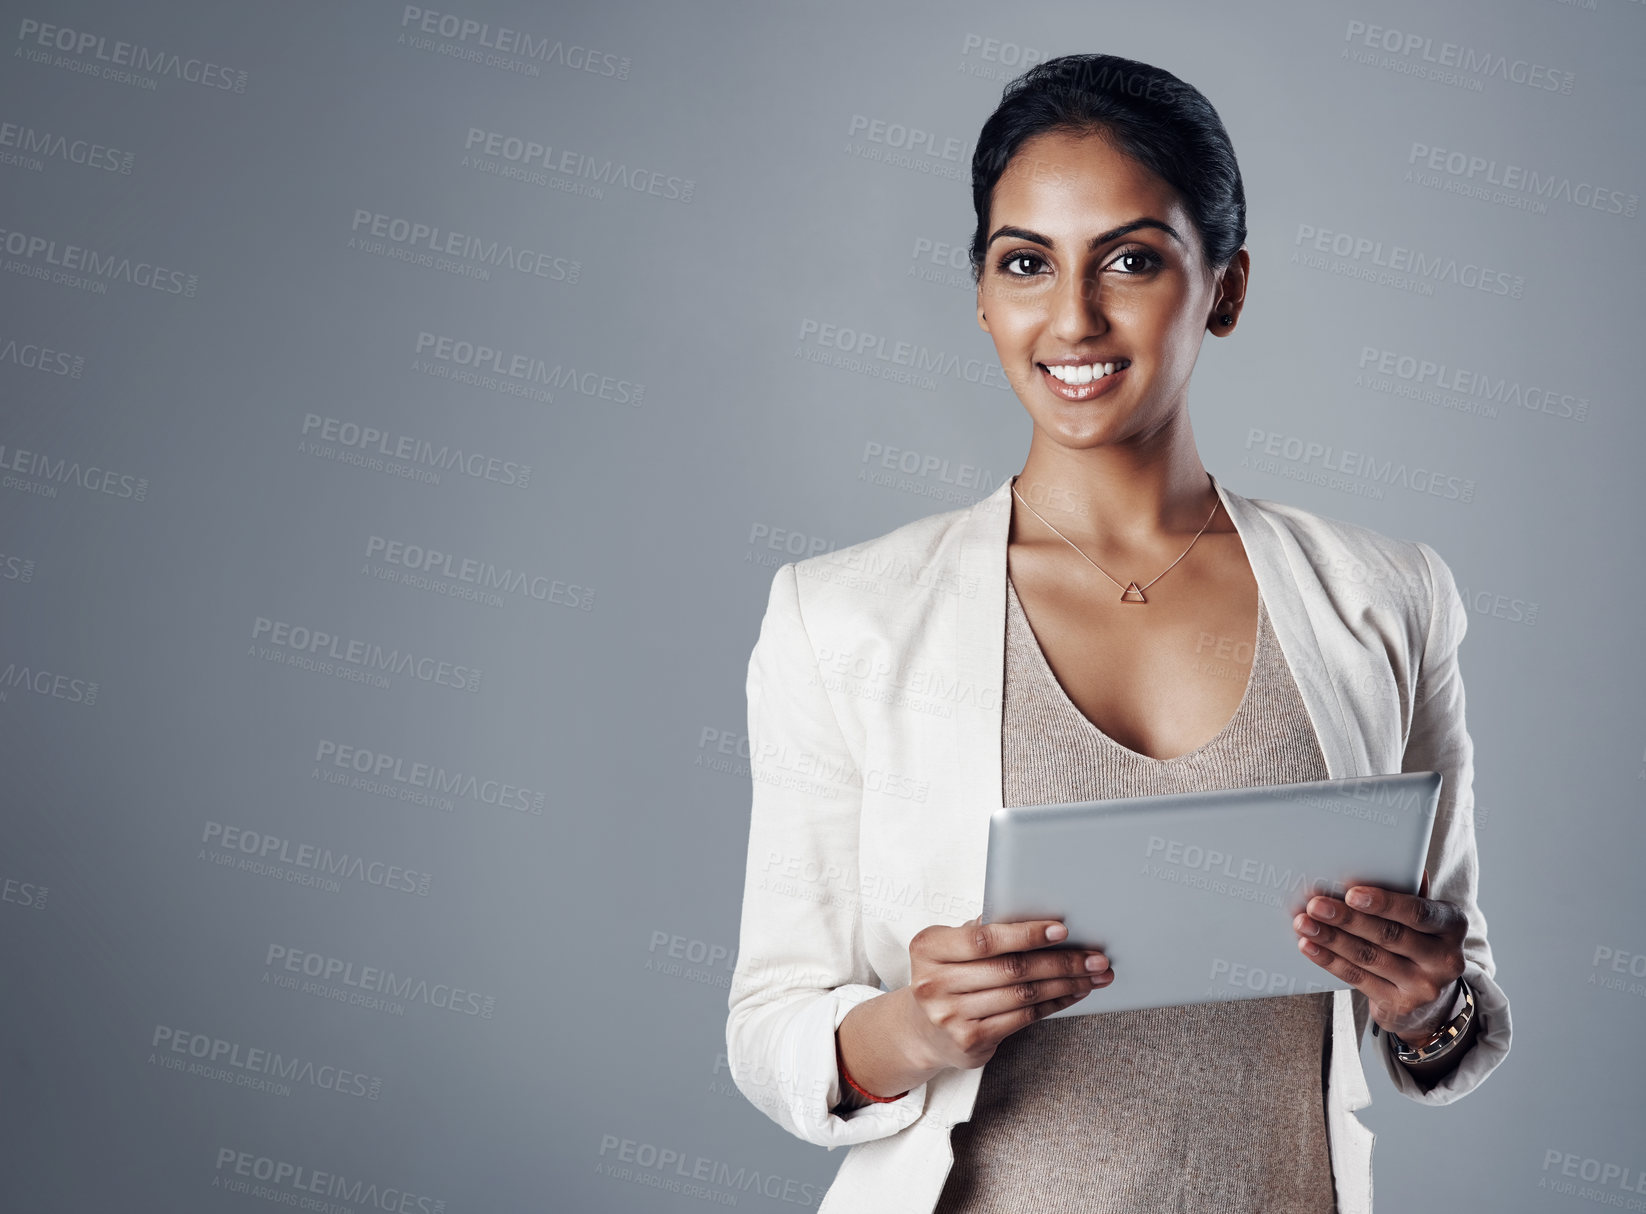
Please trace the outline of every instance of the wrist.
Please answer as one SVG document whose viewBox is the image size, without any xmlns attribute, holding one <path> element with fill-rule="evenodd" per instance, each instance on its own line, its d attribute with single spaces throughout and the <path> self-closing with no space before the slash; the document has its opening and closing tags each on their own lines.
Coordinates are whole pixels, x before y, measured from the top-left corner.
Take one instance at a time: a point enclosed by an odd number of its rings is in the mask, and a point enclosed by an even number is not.
<svg viewBox="0 0 1646 1214">
<path fill-rule="evenodd" d="M 868 1000 L 849 1011 L 836 1030 L 837 1057 L 842 1095 L 852 1090 L 853 1083 L 872 1098 L 879 1099 L 910 1091 L 926 1081 L 937 1068 L 925 1069 L 918 1060 L 923 1056 L 918 1038 L 911 1036 L 900 992 L 888 992 Z"/>
<path fill-rule="evenodd" d="M 900 987 L 886 995 L 888 1014 L 886 1020 L 887 1036 L 897 1052 L 900 1073 L 915 1080 L 910 1086 L 921 1084 L 944 1068 L 932 1055 L 932 1042 L 927 1032 L 929 1025 L 918 1004 L 910 987 Z"/>
<path fill-rule="evenodd" d="M 1457 1061 L 1468 1048 L 1479 1027 L 1479 1009 L 1473 992 L 1466 981 L 1461 981 L 1452 1007 L 1459 1009 L 1425 1037 L 1412 1034 L 1409 1038 L 1398 1033 L 1390 1033 L 1389 1045 L 1394 1057 L 1420 1079 L 1436 1079 L 1456 1065 Z"/>
<path fill-rule="evenodd" d="M 1425 1016 L 1418 1022 L 1395 1028 L 1383 1025 L 1383 1032 L 1394 1035 L 1409 1045 L 1414 1046 L 1427 1042 L 1455 1019 L 1465 1003 L 1465 995 L 1462 980 L 1457 980 L 1437 997 Z"/>
</svg>

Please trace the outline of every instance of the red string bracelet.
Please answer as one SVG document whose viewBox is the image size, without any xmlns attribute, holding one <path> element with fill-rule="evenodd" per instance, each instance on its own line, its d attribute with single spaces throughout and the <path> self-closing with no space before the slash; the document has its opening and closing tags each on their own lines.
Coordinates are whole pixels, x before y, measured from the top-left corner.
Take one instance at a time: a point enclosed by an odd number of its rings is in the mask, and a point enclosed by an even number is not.
<svg viewBox="0 0 1646 1214">
<path fill-rule="evenodd" d="M 874 1103 L 890 1103 L 901 1099 L 909 1094 L 908 1090 L 896 1096 L 885 1097 L 873 1095 L 857 1083 L 850 1075 L 845 1064 L 838 1033 L 835 1038 L 837 1065 L 840 1076 L 853 1091 L 863 1098 Z"/>
</svg>

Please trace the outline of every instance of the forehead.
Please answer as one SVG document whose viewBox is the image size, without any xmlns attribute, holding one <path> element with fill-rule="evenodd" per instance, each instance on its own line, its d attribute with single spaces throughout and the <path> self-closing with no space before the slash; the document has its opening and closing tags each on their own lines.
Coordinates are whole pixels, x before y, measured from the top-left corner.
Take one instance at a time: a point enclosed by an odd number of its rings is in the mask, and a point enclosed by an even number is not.
<svg viewBox="0 0 1646 1214">
<path fill-rule="evenodd" d="M 991 224 L 1010 223 L 1042 230 L 1061 227 L 1073 230 L 1103 229 L 1147 214 L 1164 220 L 1182 232 L 1192 227 L 1179 195 L 1168 183 L 1099 134 L 1053 131 L 1034 135 L 1020 144 L 995 186 L 991 206 Z"/>
</svg>

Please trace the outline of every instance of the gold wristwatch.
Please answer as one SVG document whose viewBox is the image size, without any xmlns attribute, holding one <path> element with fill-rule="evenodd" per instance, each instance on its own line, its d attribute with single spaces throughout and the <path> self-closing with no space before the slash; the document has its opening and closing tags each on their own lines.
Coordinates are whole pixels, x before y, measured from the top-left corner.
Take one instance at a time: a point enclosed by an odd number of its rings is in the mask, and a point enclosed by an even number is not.
<svg viewBox="0 0 1646 1214">
<path fill-rule="evenodd" d="M 1474 993 L 1465 980 L 1459 977 L 1462 1007 L 1453 1018 L 1421 1042 L 1409 1044 L 1393 1032 L 1387 1032 L 1396 1059 L 1404 1064 L 1424 1063 L 1448 1053 L 1461 1039 L 1476 1011 L 1476 1003 Z"/>
</svg>

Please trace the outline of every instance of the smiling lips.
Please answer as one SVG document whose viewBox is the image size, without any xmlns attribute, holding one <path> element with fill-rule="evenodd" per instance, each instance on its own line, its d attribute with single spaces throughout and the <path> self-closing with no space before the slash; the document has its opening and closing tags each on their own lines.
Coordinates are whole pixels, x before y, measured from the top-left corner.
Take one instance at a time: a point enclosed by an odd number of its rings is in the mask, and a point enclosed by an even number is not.
<svg viewBox="0 0 1646 1214">
<path fill-rule="evenodd" d="M 1101 363 L 1046 365 L 1048 371 L 1062 382 L 1077 386 L 1089 383 L 1106 375 L 1130 365 L 1130 360 L 1120 360 Z"/>
<path fill-rule="evenodd" d="M 1122 359 L 1097 363 L 1075 363 L 1039 364 L 1053 392 L 1064 399 L 1079 401 L 1090 399 L 1110 389 L 1130 363 L 1129 359 Z"/>
</svg>

